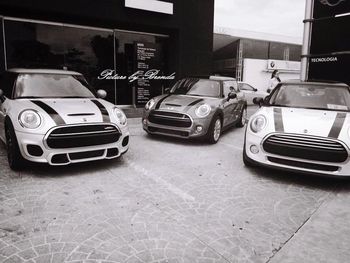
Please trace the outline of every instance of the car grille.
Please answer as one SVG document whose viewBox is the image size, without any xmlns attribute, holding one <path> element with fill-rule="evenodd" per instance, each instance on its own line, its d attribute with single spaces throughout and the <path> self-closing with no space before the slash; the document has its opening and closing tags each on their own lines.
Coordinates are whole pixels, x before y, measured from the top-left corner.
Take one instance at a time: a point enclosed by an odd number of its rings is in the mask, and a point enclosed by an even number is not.
<svg viewBox="0 0 350 263">
<path fill-rule="evenodd" d="M 75 160 L 86 159 L 91 158 L 95 158 L 103 156 L 105 152 L 105 150 L 98 150 L 94 151 L 81 152 L 73 153 L 69 153 L 69 155 L 70 159 L 74 161 Z"/>
<path fill-rule="evenodd" d="M 186 128 L 191 127 L 192 123 L 191 119 L 188 115 L 180 113 L 171 112 L 159 111 L 152 111 L 149 116 L 149 120 L 151 123 L 168 126 Z"/>
<path fill-rule="evenodd" d="M 339 163 L 346 161 L 348 157 L 348 153 L 342 144 L 336 141 L 321 137 L 316 137 L 300 135 L 286 134 L 276 134 L 268 137 L 263 143 L 263 149 L 268 153 L 284 156 L 309 160 L 318 161 L 328 162 Z"/>
<path fill-rule="evenodd" d="M 320 171 L 333 172 L 338 171 L 340 167 L 331 165 L 321 165 L 319 164 L 302 162 L 289 160 L 271 157 L 268 157 L 268 159 L 271 163 L 272 162 L 284 165 L 302 168 L 307 169 L 315 170 Z"/>
<path fill-rule="evenodd" d="M 48 136 L 46 140 L 47 145 L 51 148 L 58 149 L 81 147 L 101 145 L 106 144 L 113 143 L 118 141 L 121 135 L 120 131 L 113 125 L 102 124 L 100 125 L 89 125 L 69 126 L 59 127 L 53 130 Z"/>
<path fill-rule="evenodd" d="M 158 133 L 165 134 L 174 135 L 183 137 L 187 137 L 189 136 L 189 132 L 184 131 L 180 131 L 168 129 L 159 128 L 150 126 L 148 128 L 150 132 L 154 133 Z"/>
</svg>

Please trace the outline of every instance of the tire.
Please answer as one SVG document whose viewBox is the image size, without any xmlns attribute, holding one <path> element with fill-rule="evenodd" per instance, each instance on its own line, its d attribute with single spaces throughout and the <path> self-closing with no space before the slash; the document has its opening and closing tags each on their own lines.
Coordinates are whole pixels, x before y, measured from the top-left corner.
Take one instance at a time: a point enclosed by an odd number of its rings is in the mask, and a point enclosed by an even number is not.
<svg viewBox="0 0 350 263">
<path fill-rule="evenodd" d="M 19 148 L 18 143 L 12 124 L 7 124 L 6 127 L 5 131 L 6 135 L 6 145 L 7 151 L 8 163 L 11 169 L 17 171 L 21 170 L 23 167 L 24 163 L 24 159 L 21 154 Z"/>
<path fill-rule="evenodd" d="M 246 147 L 244 143 L 243 150 L 243 161 L 245 166 L 248 167 L 256 167 L 256 164 L 252 162 L 249 158 L 246 153 Z"/>
<path fill-rule="evenodd" d="M 245 126 L 246 121 L 247 117 L 247 108 L 248 107 L 244 106 L 240 115 L 240 117 L 236 125 L 236 127 L 240 127 L 240 128 Z"/>
<path fill-rule="evenodd" d="M 222 129 L 222 122 L 220 116 L 217 115 L 216 117 L 215 115 L 210 125 L 207 135 L 207 141 L 211 144 L 216 144 L 219 140 L 221 135 Z"/>
</svg>

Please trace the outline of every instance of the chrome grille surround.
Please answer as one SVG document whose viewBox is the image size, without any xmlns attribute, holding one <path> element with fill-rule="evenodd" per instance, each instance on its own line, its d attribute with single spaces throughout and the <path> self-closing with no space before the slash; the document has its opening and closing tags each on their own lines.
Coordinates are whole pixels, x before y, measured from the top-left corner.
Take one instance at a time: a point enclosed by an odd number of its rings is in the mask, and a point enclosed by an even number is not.
<svg viewBox="0 0 350 263">
<path fill-rule="evenodd" d="M 45 146 L 50 149 L 63 149 L 81 147 L 85 147 L 94 146 L 118 142 L 122 134 L 119 128 L 115 124 L 109 123 L 82 123 L 80 124 L 66 125 L 58 126 L 54 127 L 47 132 L 44 138 L 43 142 Z M 63 145 L 58 147 L 53 147 L 51 141 L 58 140 Z M 72 146 L 68 145 L 67 140 L 77 140 Z M 82 145 L 77 145 L 79 139 Z M 100 142 L 97 141 L 100 140 Z"/>
<path fill-rule="evenodd" d="M 191 117 L 187 114 L 183 113 L 172 112 L 160 110 L 153 110 L 155 111 L 151 111 L 148 117 L 149 122 L 154 124 L 167 126 L 170 127 L 185 128 L 189 128 L 193 125 L 193 121 Z"/>
<path fill-rule="evenodd" d="M 313 136 L 301 134 L 273 133 L 265 137 L 261 144 L 262 148 L 266 153 L 286 157 L 301 159 L 309 161 L 336 163 L 343 163 L 347 161 L 349 157 L 349 153 L 348 149 L 344 143 L 336 139 L 324 137 Z"/>
</svg>

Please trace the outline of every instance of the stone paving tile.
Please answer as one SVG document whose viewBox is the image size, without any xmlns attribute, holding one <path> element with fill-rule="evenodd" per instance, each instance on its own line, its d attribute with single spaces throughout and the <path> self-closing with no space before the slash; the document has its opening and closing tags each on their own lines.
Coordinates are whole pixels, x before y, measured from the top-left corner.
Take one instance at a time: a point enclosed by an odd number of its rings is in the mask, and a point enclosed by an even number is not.
<svg viewBox="0 0 350 263">
<path fill-rule="evenodd" d="M 127 155 L 117 160 L 64 167 L 31 166 L 21 174 L 9 170 L 3 153 L 4 149 L 0 146 L 0 261 L 18 260 L 32 262 L 179 262 L 266 262 L 322 204 L 334 198 L 338 184 L 331 181 L 310 180 L 276 172 L 265 172 L 245 169 L 241 160 L 242 130 L 233 130 L 225 134 L 218 145 L 204 145 L 200 143 L 149 137 L 142 132 L 139 126 L 135 126 L 130 150 Z"/>
<path fill-rule="evenodd" d="M 277 263 L 282 261 L 287 263 L 298 262 L 306 262 L 315 263 L 321 262 L 326 263 L 349 262 L 350 256 L 350 252 L 348 248 L 350 243 L 350 212 L 348 205 L 350 201 L 350 197 L 348 194 L 350 187 L 344 187 L 342 191 L 339 192 L 335 198 L 324 203 L 322 206 L 305 224 L 291 239 L 270 261 L 272 263 Z"/>
</svg>

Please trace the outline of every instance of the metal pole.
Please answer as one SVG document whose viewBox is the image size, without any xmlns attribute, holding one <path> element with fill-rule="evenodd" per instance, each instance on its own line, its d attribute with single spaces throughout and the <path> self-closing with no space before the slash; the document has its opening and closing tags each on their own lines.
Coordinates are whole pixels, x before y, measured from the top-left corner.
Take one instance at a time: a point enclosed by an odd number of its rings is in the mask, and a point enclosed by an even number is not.
<svg viewBox="0 0 350 263">
<path fill-rule="evenodd" d="M 314 0 L 306 0 L 305 17 L 304 23 L 304 27 L 303 42 L 302 47 L 301 68 L 301 73 L 300 77 L 302 81 L 306 81 L 308 78 L 308 56 L 310 52 L 311 36 L 312 26 L 313 12 L 313 8 Z"/>
</svg>

